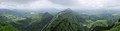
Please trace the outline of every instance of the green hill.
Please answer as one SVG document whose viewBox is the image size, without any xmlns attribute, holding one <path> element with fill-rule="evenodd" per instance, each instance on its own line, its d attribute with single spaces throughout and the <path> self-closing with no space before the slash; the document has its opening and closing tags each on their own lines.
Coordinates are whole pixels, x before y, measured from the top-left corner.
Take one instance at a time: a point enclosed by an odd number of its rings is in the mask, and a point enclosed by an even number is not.
<svg viewBox="0 0 120 31">
<path fill-rule="evenodd" d="M 37 21 L 34 22 L 28 26 L 29 31 L 40 31 L 43 27 L 49 23 L 53 16 L 50 14 L 46 12 L 47 13 L 45 13 L 40 17 L 42 18 L 38 18 L 41 20 Z"/>
<path fill-rule="evenodd" d="M 11 25 L 3 22 L 0 22 L 0 31 L 19 31 L 19 30 L 15 28 Z"/>
<path fill-rule="evenodd" d="M 48 24 L 45 28 L 42 28 L 44 29 L 40 31 L 82 31 L 84 30 L 80 29 L 79 30 L 80 26 L 77 19 L 76 15 L 74 15 L 74 13 L 71 9 L 67 9 L 65 10 L 61 12 L 60 12 L 55 16 L 54 17 L 50 23 L 49 22 L 49 26 Z"/>
</svg>

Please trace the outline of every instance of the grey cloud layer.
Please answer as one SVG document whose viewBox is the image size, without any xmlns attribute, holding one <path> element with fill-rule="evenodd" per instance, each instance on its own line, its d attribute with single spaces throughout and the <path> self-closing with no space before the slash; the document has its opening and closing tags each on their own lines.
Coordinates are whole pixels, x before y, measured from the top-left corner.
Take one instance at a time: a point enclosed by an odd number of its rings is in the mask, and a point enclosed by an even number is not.
<svg viewBox="0 0 120 31">
<path fill-rule="evenodd" d="M 38 1 L 36 0 L 0 0 L 0 2 L 2 2 L 13 3 L 22 4 L 31 2 Z"/>
<path fill-rule="evenodd" d="M 71 7 L 71 6 L 77 6 L 77 7 L 80 7 L 80 6 L 83 5 L 84 8 L 84 5 L 88 7 L 90 5 L 90 6 L 94 6 L 94 5 L 96 6 L 95 3 L 92 5 L 91 1 L 94 2 L 94 1 L 98 1 L 98 3 L 100 3 L 99 0 L 0 0 L 0 7 L 3 7 L 3 6 L 7 8 L 9 6 L 12 5 L 12 7 L 15 7 L 20 5 L 23 5 L 24 6 L 24 5 L 31 4 L 32 3 L 34 8 L 34 2 L 36 2 L 37 1 L 39 3 L 35 4 L 35 7 L 37 5 L 38 7 L 39 5 L 43 5 L 45 3 L 45 5 L 43 7 L 48 5 L 46 3 L 48 3 L 49 4 L 49 2 L 52 3 L 50 5 L 53 4 L 53 6 L 57 4 L 57 5 L 63 5 L 59 7 L 65 7 L 65 6 Z M 120 6 L 119 2 L 120 3 L 120 0 L 100 0 L 101 1 L 105 2 L 103 3 L 104 7 L 117 7 Z M 78 1 L 81 1 L 81 2 L 78 2 Z M 84 1 L 83 3 L 82 1 Z M 82 4 L 81 4 L 82 3 Z M 85 3 L 85 4 L 84 3 Z M 96 3 L 97 4 L 97 3 Z M 80 4 L 81 4 L 81 5 Z M 5 5 L 5 6 L 4 6 Z M 28 7 L 29 7 L 29 6 Z"/>
<path fill-rule="evenodd" d="M 76 1 L 77 0 L 48 0 L 56 4 L 67 5 L 74 5 Z"/>
</svg>

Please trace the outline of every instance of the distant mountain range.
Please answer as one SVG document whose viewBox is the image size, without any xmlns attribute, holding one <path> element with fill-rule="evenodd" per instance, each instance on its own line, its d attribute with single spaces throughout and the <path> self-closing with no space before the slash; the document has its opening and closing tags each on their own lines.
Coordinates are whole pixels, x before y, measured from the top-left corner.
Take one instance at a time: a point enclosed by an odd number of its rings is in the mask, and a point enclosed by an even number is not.
<svg viewBox="0 0 120 31">
<path fill-rule="evenodd" d="M 120 17 L 120 15 L 118 11 L 100 10 L 102 11 L 92 10 L 94 11 L 85 10 L 85 11 L 83 10 L 79 11 L 75 11 L 69 8 L 67 9 L 66 9 L 59 11 L 58 9 L 58 11 L 54 9 L 42 9 L 39 11 L 40 10 L 36 11 L 38 10 L 34 11 L 28 11 L 20 10 L 22 11 L 15 9 L 17 10 L 13 9 L 15 10 L 4 9 L 0 9 L 0 23 L 2 22 L 8 24 L 12 26 L 9 26 L 13 28 L 10 28 L 14 30 L 17 31 L 15 30 L 24 31 L 108 31 L 106 30 L 110 31 L 115 29 L 113 28 L 117 28 L 114 30 L 118 30 L 117 27 L 119 27 L 119 23 L 118 20 Z M 2 27 L 4 26 L 1 26 L 1 23 L 0 26 Z"/>
</svg>

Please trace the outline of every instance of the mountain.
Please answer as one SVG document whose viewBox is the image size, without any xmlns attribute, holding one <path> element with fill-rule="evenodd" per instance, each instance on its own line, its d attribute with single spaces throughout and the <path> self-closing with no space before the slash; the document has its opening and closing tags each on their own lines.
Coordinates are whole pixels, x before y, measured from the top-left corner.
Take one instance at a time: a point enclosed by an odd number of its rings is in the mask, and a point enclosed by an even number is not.
<svg viewBox="0 0 120 31">
<path fill-rule="evenodd" d="M 31 20 L 30 19 L 22 17 L 17 16 L 10 14 L 0 14 L 0 22 L 5 22 L 10 24 L 11 25 L 16 28 L 17 26 L 18 29 L 22 27 L 23 29 L 24 26 L 23 25 L 29 24 L 25 21 Z M 24 21 L 25 22 L 20 22 L 20 21 Z"/>
<path fill-rule="evenodd" d="M 15 9 L 12 10 L 8 9 L 0 9 L 0 31 L 9 31 L 7 30 L 12 31 L 19 31 L 17 30 L 22 31 L 119 31 L 120 27 L 120 19 L 117 23 L 117 21 L 120 17 L 119 13 L 115 13 L 119 11 L 114 11 L 116 12 L 112 11 L 106 10 L 107 11 L 101 10 L 102 11 L 98 10 L 99 11 L 95 10 L 90 11 L 92 10 L 89 11 L 89 10 L 84 11 L 86 10 L 78 11 L 72 10 L 68 8 L 69 9 L 66 9 L 62 11 L 62 8 L 60 13 L 58 9 L 58 12 L 57 9 L 40 9 L 40 11 L 35 10 L 37 11 L 31 10 L 32 11 L 27 10 L 29 11 L 25 10 L 25 12 L 23 8 L 23 10 Z"/>
<path fill-rule="evenodd" d="M 0 14 L 17 14 L 17 12 L 13 11 L 14 10 L 4 9 L 0 9 Z"/>
<path fill-rule="evenodd" d="M 15 13 L 13 11 L 6 9 L 0 9 L 0 13 Z"/>
<path fill-rule="evenodd" d="M 12 27 L 18 28 L 20 30 L 25 31 L 29 31 L 27 30 L 32 31 L 40 31 L 48 22 L 49 24 L 49 22 L 52 18 L 53 16 L 47 12 L 45 13 L 32 14 L 28 16 L 28 14 L 26 17 L 22 16 L 13 15 L 13 13 L 8 14 L 4 14 L 6 13 L 10 13 L 8 12 L 6 12 L 7 8 L 5 11 L 5 13 L 2 12 L 1 13 L 3 14 L 0 14 L 0 22 L 6 22 L 12 25 L 14 26 Z M 13 10 L 9 10 L 7 11 L 11 11 Z"/>
<path fill-rule="evenodd" d="M 16 28 L 15 28 L 10 24 L 2 22 L 0 22 L 0 31 L 20 31 Z"/>
<path fill-rule="evenodd" d="M 0 9 L 0 14 L 10 14 L 18 16 L 26 16 L 31 15 L 32 12 L 33 14 L 33 11 L 24 10 L 16 9 Z"/>
<path fill-rule="evenodd" d="M 16 21 L 25 19 L 25 18 L 17 16 L 10 14 L 0 14 L 0 22 L 16 22 Z"/>
<path fill-rule="evenodd" d="M 53 16 L 47 12 L 45 13 L 40 17 L 42 18 L 38 18 L 41 20 L 37 21 L 34 22 L 28 26 L 29 31 L 39 31 L 46 25 L 50 22 Z"/>
<path fill-rule="evenodd" d="M 106 30 L 109 31 L 120 31 L 120 18 L 113 26 L 110 30 Z"/>
<path fill-rule="evenodd" d="M 75 12 L 74 12 L 70 9 L 65 9 L 64 11 L 60 12 L 55 16 L 53 18 L 47 26 L 46 24 L 46 28 L 45 26 L 41 31 L 82 31 L 80 30 L 84 31 L 81 29 L 80 28 L 79 30 L 80 26 L 78 22 L 78 20 L 75 14 Z"/>
</svg>

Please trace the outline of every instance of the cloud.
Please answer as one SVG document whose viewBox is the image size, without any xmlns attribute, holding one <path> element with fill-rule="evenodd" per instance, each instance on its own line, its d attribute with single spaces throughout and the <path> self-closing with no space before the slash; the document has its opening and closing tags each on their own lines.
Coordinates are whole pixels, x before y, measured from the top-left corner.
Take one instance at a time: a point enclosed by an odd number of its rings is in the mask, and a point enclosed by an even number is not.
<svg viewBox="0 0 120 31">
<path fill-rule="evenodd" d="M 47 0 L 38 0 L 40 1 L 30 2 L 32 3 L 28 4 L 28 7 L 40 8 L 45 7 L 43 8 L 48 7 L 60 7 L 62 5 L 56 4 L 55 4 Z"/>
<path fill-rule="evenodd" d="M 0 0 L 0 8 L 102 8 L 106 7 L 107 8 L 112 7 L 116 7 L 120 6 L 119 2 L 120 3 L 119 1 L 120 1 L 120 0 L 4 0 Z"/>
<path fill-rule="evenodd" d="M 119 5 L 120 1 L 119 3 L 120 0 L 106 0 L 107 3 L 106 4 L 105 3 L 106 7 L 120 7 L 120 3 Z"/>
<path fill-rule="evenodd" d="M 12 1 L 8 0 L 0 0 L 1 1 L 0 6 L 0 8 L 35 8 L 33 9 L 38 8 L 44 8 L 57 7 L 66 7 L 58 4 L 55 4 L 47 0 L 10 0 Z"/>
<path fill-rule="evenodd" d="M 78 0 L 48 0 L 52 2 L 52 3 L 59 4 L 69 6 L 71 6 L 77 3 L 75 2 Z"/>
<path fill-rule="evenodd" d="M 23 5 L 25 5 L 32 2 L 36 1 L 38 0 L 0 0 L 0 8 L 20 8 L 25 6 Z"/>
<path fill-rule="evenodd" d="M 66 7 L 79 8 L 89 8 L 94 7 L 95 8 L 104 7 L 105 1 L 106 0 L 47 0 L 50 2 L 54 4 L 56 4 L 61 5 L 65 7 L 66 5 Z"/>
<path fill-rule="evenodd" d="M 39 1 L 37 0 L 0 0 L 0 2 L 11 3 L 21 4 L 28 3 L 36 1 Z"/>
<path fill-rule="evenodd" d="M 120 3 L 119 1 L 120 1 L 120 0 L 49 0 L 50 1 L 56 4 L 60 4 L 65 6 L 69 6 L 72 7 L 70 6 L 76 7 L 80 7 L 85 8 L 83 7 L 88 8 L 94 7 L 93 8 L 99 7 L 98 8 L 104 7 L 102 8 L 107 7 L 116 7 L 120 6 L 119 2 Z"/>
</svg>

